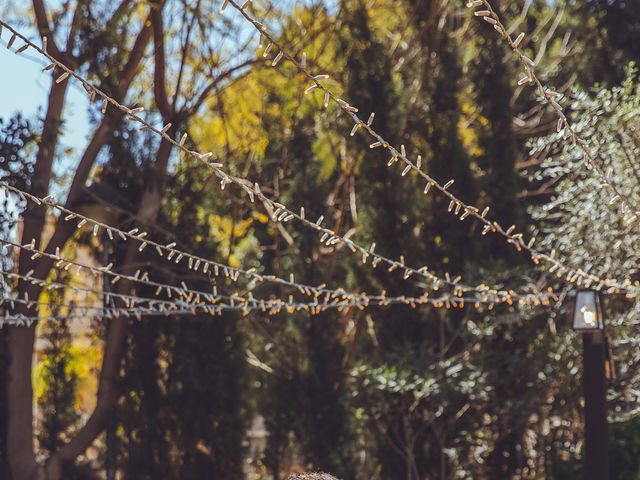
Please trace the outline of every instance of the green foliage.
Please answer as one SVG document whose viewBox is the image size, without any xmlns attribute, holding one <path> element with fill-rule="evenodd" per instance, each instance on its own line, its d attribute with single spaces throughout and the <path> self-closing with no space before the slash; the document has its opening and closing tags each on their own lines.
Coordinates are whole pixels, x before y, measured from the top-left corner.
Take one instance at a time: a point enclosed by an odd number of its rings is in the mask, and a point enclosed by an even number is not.
<svg viewBox="0 0 640 480">
<path fill-rule="evenodd" d="M 47 344 L 43 350 L 43 357 L 38 369 L 38 375 L 41 379 L 43 388 L 39 397 L 39 407 L 41 411 L 42 425 L 38 437 L 39 445 L 46 454 L 50 455 L 63 445 L 68 437 L 73 431 L 79 419 L 79 413 L 76 407 L 75 397 L 78 379 L 77 373 L 73 369 L 71 359 L 71 337 L 67 323 L 63 322 L 49 322 L 44 326 L 43 337 Z"/>
<path fill-rule="evenodd" d="M 611 439 L 610 450 L 611 478 L 618 480 L 636 480 L 640 479 L 640 453 L 639 449 L 640 443 L 640 420 L 636 418 L 626 422 L 614 424 L 610 427 L 609 434 Z"/>
<path fill-rule="evenodd" d="M 124 400 L 115 413 L 117 417 L 116 444 L 119 469 L 129 478 L 178 478 L 183 479 L 220 478 L 241 479 L 244 451 L 243 442 L 246 425 L 245 404 L 241 392 L 245 390 L 243 342 L 239 329 L 240 318 L 230 313 L 219 318 L 199 315 L 164 318 L 147 317 L 132 326 L 125 359 Z M 234 221 L 232 217 L 207 215 L 208 210 L 219 209 L 220 200 L 206 195 L 205 185 L 209 179 L 191 164 L 186 163 L 178 166 L 168 186 L 170 192 L 160 220 L 163 231 L 178 232 L 171 240 L 191 243 L 193 253 L 211 258 L 220 255 L 220 260 L 229 263 L 243 263 L 252 256 L 247 238 L 252 222 Z M 184 267 L 170 267 L 154 272 L 174 281 L 185 278 Z M 208 290 L 212 286 L 205 278 L 196 281 L 186 278 L 193 287 Z M 137 173 L 132 169 L 132 179 L 120 178 L 121 185 L 136 182 Z M 133 203 L 140 200 L 133 196 L 127 200 Z M 138 163 L 144 168 L 144 158 Z M 155 257 L 149 253 L 149 263 Z M 115 251 L 116 259 L 122 253 Z M 153 296 L 152 290 L 145 295 Z"/>
<path fill-rule="evenodd" d="M 516 197 L 518 182 L 518 177 L 514 174 L 516 161 L 518 157 L 517 144 L 512 128 L 513 114 L 511 104 L 513 93 L 511 86 L 512 71 L 505 62 L 508 52 L 501 39 L 494 35 L 491 26 L 478 22 L 477 29 L 476 56 L 471 66 L 476 95 L 476 104 L 484 121 L 479 123 L 478 144 L 481 153 L 473 158 L 482 174 L 480 181 L 486 196 L 485 202 L 491 206 L 493 217 L 502 225 L 518 224 L 520 209 Z M 501 239 L 492 237 L 486 253 L 488 259 L 512 263 L 515 251 Z"/>
<path fill-rule="evenodd" d="M 122 400 L 110 414 L 106 445 L 99 445 L 96 463 L 113 462 L 123 479 L 242 479 L 250 462 L 260 478 L 280 479 L 296 470 L 326 470 L 345 480 L 449 478 L 577 478 L 581 476 L 580 344 L 564 323 L 562 305 L 538 308 L 504 304 L 480 310 L 470 305 L 437 309 L 426 306 L 304 313 L 158 317 L 132 323 L 123 361 Z M 492 206 L 490 218 L 539 233 L 541 246 L 605 276 L 637 269 L 636 237 L 627 235 L 622 220 L 612 221 L 605 196 L 568 144 L 550 132 L 555 122 L 537 108 L 532 93 L 517 86 L 518 73 L 510 53 L 492 27 L 460 11 L 459 4 L 426 0 L 383 1 L 345 0 L 338 2 L 306 2 L 263 10 L 258 1 L 250 6 L 297 56 L 304 51 L 311 71 L 330 74 L 326 86 L 360 109 L 359 119 L 375 112 L 373 127 L 394 145 L 405 145 L 410 158 L 423 155 L 422 169 L 441 183 L 456 179 L 450 190 L 469 203 Z M 212 152 L 228 172 L 254 180 L 271 197 L 315 219 L 323 215 L 326 226 L 367 246 L 374 242 L 378 253 L 473 283 L 500 284 L 515 290 L 562 284 L 496 236 L 481 237 L 479 224 L 450 215 L 451 200 L 433 192 L 425 197 L 423 179 L 390 161 L 386 148 L 369 148 L 373 140 L 361 129 L 349 137 L 353 124 L 331 101 L 325 109 L 320 89 L 303 94 L 310 81 L 285 61 L 273 69 L 252 46 L 233 59 L 247 64 L 220 83 L 195 115 L 172 118 L 172 131 L 189 132 L 189 149 Z M 169 173 L 151 187 L 162 197 L 161 211 L 148 237 L 224 263 L 311 284 L 393 295 L 420 295 L 431 286 L 383 267 L 371 268 L 343 249 L 324 245 L 313 231 L 293 222 L 273 224 L 267 211 L 230 184 L 223 192 L 214 173 L 184 154 L 171 153 Z M 638 11 L 633 2 L 612 1 L 556 2 L 526 1 L 526 14 L 519 20 L 521 2 L 492 2 L 527 35 L 523 46 L 532 57 L 545 50 L 537 71 L 552 85 L 577 84 L 568 114 L 630 195 L 637 190 L 638 122 L 637 71 L 631 70 L 622 86 L 585 94 L 593 84 L 618 85 L 627 60 L 637 58 Z M 229 16 L 219 17 L 217 2 L 201 7 L 194 39 L 183 38 L 179 20 L 196 13 L 191 1 L 168 2 L 171 38 L 166 38 L 168 77 L 198 73 L 182 83 L 186 105 L 194 101 L 202 79 L 217 74 L 227 50 L 243 44 L 248 32 Z M 45 413 L 38 437 L 43 450 L 51 454 L 74 432 L 79 417 L 74 405 L 81 375 L 66 323 L 42 331 L 48 342 L 37 385 Z M 91 179 L 116 190 L 120 225 L 132 229 L 157 158 L 158 138 L 125 125 L 117 127 Z M 78 41 L 94 48 L 77 54 L 89 60 L 84 70 L 113 93 L 130 34 L 127 20 L 141 15 L 141 6 L 123 9 L 113 30 L 95 28 L 111 5 L 80 1 Z M 614 347 L 621 362 L 619 379 L 612 383 L 612 454 L 615 478 L 637 480 L 638 426 L 627 395 L 639 382 L 633 334 L 627 330 Z M 136 265 L 161 281 L 231 294 L 312 300 L 301 292 L 271 284 L 202 275 L 182 265 L 160 261 L 151 247 L 136 256 Z M 30 147 L 34 139 L 29 123 L 17 117 L 0 126 L 0 177 L 27 188 L 31 174 Z M 114 242 L 105 253 L 89 237 L 88 247 L 108 255 L 118 269 L 134 268 L 125 264 L 127 244 Z M 0 474 L 5 461 L 4 392 L 0 390 Z M 265 423 L 264 444 L 248 444 L 248 426 Z M 155 80 L 148 70 L 135 101 L 147 103 Z M 0 330 L 0 385 L 6 385 L 5 335 Z M 182 67 L 175 64 L 184 42 L 194 49 Z M 208 36 L 221 44 L 218 52 L 201 45 Z M 534 161 L 528 164 L 528 139 L 534 136 Z M 531 201 L 526 193 L 554 186 Z M 72 466 L 69 478 L 91 475 Z M 138 287 L 135 292 L 152 298 L 156 291 Z M 639 309 L 634 309 L 614 322 L 628 321 Z M 535 165 L 520 176 L 520 164 Z"/>
</svg>

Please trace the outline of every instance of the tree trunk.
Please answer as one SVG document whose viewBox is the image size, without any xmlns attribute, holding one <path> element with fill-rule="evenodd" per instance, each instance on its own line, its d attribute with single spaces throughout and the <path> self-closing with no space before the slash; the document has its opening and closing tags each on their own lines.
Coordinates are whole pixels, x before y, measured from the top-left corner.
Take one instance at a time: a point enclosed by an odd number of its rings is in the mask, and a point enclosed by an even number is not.
<svg viewBox="0 0 640 480">
<path fill-rule="evenodd" d="M 45 472 L 36 462 L 33 441 L 33 389 L 31 379 L 35 337 L 35 326 L 30 327 L 9 327 L 9 359 L 7 395 L 8 431 L 7 446 L 10 472 L 15 480 L 43 478 Z M 54 82 L 60 72 L 54 68 L 41 141 L 38 149 L 30 193 L 42 198 L 48 194 L 65 97 L 68 81 L 58 83 Z M 104 117 L 82 157 L 74 177 L 68 201 L 72 200 L 86 180 L 98 154 L 107 141 L 121 114 Z M 135 42 L 123 71 L 119 87 L 119 98 L 124 97 L 133 80 L 151 34 L 151 27 L 145 22 Z M 45 220 L 46 208 L 29 203 L 23 215 L 23 231 L 21 237 L 22 244 L 35 240 L 36 248 L 40 247 Z M 31 260 L 31 253 L 21 249 L 19 256 L 19 272 L 24 275 L 34 268 L 34 278 L 46 279 L 53 262 L 40 259 L 37 263 Z M 47 248 L 52 253 L 56 247 L 62 248 L 73 231 L 61 219 Z M 42 290 L 39 286 L 20 281 L 18 285 L 18 295 L 35 301 Z M 48 479 L 60 478 L 60 459 L 54 456 L 47 470 Z M 21 304 L 16 306 L 14 313 L 37 315 L 36 311 Z M 37 1 L 36 15 L 44 11 L 42 4 Z M 55 48 L 58 57 L 63 61 L 69 60 Z M 38 17 L 39 24 L 43 17 Z"/>
<path fill-rule="evenodd" d="M 123 316 L 113 319 L 109 325 L 100 376 L 96 406 L 86 423 L 71 441 L 52 457 L 46 469 L 47 480 L 56 480 L 60 478 L 62 464 L 71 462 L 85 451 L 105 428 L 107 420 L 120 394 L 118 386 L 122 356 L 125 343 L 128 321 L 128 317 Z M 136 224 L 146 229 L 156 221 L 161 205 L 163 187 L 172 145 L 164 139 L 160 145 L 154 170 L 143 193 L 136 217 Z M 138 253 L 138 244 L 130 240 L 128 245 L 123 265 L 125 273 L 130 274 L 128 265 L 133 264 Z M 127 294 L 131 293 L 132 283 L 123 279 L 119 284 L 118 293 Z"/>
<path fill-rule="evenodd" d="M 23 327 L 9 327 L 9 351 L 10 357 L 8 387 L 8 452 L 10 469 L 15 479 L 32 478 L 36 470 L 36 463 L 33 446 L 33 420 L 32 403 L 33 393 L 31 380 L 33 349 L 35 334 L 35 326 L 27 328 Z M 41 142 L 37 153 L 34 174 L 30 190 L 34 195 L 44 197 L 48 192 L 66 90 L 68 82 L 56 84 L 52 77 L 52 85 L 48 99 L 48 105 Z M 46 208 L 30 203 L 25 212 L 23 219 L 22 243 L 27 243 L 35 239 L 36 245 L 40 245 L 45 218 Z M 36 299 L 40 292 L 40 287 L 20 281 L 18 288 L 19 296 L 27 295 L 31 299 Z M 19 272 L 24 275 L 31 269 L 33 262 L 28 251 L 21 249 L 19 259 Z M 16 313 L 30 314 L 25 304 L 16 305 Z"/>
</svg>

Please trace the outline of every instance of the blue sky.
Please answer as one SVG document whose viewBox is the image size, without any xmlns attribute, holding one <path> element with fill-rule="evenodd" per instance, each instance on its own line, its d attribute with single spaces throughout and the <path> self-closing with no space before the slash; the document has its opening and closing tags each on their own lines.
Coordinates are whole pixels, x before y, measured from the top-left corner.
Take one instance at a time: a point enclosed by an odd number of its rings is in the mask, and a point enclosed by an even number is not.
<svg viewBox="0 0 640 480">
<path fill-rule="evenodd" d="M 0 101 L 0 118 L 6 119 L 19 112 L 29 119 L 35 119 L 43 116 L 51 80 L 50 74 L 40 72 L 45 63 L 39 54 L 26 52 L 20 55 L 16 55 L 7 49 L 6 45 L 9 38 L 9 33 L 5 29 L 2 33 L 2 39 L 0 49 Z M 64 127 L 62 145 L 78 149 L 83 145 L 89 130 L 89 121 L 87 113 L 87 97 L 82 88 L 73 81 L 68 90 L 63 117 Z M 12 51 L 20 47 L 21 43 L 18 39 L 12 47 Z"/>
<path fill-rule="evenodd" d="M 37 119 L 43 117 L 51 80 L 50 74 L 40 71 L 46 64 L 45 59 L 36 52 L 28 50 L 20 55 L 12 53 L 23 44 L 17 39 L 10 52 L 6 47 L 11 34 L 5 29 L 1 33 L 0 50 L 0 118 L 7 119 L 13 116 L 18 112 L 38 125 Z M 63 115 L 63 125 L 61 142 L 58 146 L 58 156 L 62 155 L 55 169 L 60 176 L 66 170 L 74 166 L 86 143 L 87 137 L 91 131 L 88 113 L 88 99 L 83 88 L 76 82 L 70 80 Z M 40 40 L 31 24 L 32 14 L 26 3 L 3 6 L 0 0 L 0 18 L 16 18 L 10 23 L 39 44 Z M 290 8 L 309 0 L 281 0 L 289 2 Z M 257 37 L 251 28 L 247 27 L 244 23 L 240 23 L 254 39 L 257 43 Z M 51 0 L 49 7 L 58 6 L 58 0 Z M 239 16 L 229 14 L 230 17 L 240 21 Z M 71 147 L 72 151 L 68 151 L 65 147 Z"/>
</svg>

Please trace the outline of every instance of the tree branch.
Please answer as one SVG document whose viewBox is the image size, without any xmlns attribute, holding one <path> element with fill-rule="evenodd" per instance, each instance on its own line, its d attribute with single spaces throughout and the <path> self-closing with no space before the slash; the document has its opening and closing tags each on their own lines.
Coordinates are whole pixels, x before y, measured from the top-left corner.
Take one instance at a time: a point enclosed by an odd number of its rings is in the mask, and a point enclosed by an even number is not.
<svg viewBox="0 0 640 480">
<path fill-rule="evenodd" d="M 164 119 L 173 117 L 174 111 L 168 99 L 166 88 L 166 59 L 164 47 L 164 31 L 162 9 L 163 1 L 160 6 L 152 8 L 151 19 L 153 29 L 154 47 L 154 89 L 155 101 Z"/>
<path fill-rule="evenodd" d="M 129 58 L 122 71 L 120 81 L 118 87 L 118 99 L 123 99 L 130 85 L 135 77 L 137 70 L 142 59 L 148 43 L 151 37 L 150 14 L 144 22 L 141 30 L 134 44 L 130 53 Z"/>
<path fill-rule="evenodd" d="M 48 45 L 47 51 L 55 58 L 62 59 L 62 53 L 56 44 L 53 36 L 53 32 L 50 27 L 46 12 L 46 9 L 43 0 L 33 0 L 33 7 L 36 19 L 38 30 L 42 38 L 46 37 Z"/>
<path fill-rule="evenodd" d="M 191 20 L 189 23 L 182 49 L 181 63 L 180 64 L 178 75 L 176 82 L 175 91 L 172 101 L 172 107 L 175 112 L 177 101 L 181 87 L 184 72 L 184 68 L 186 64 L 189 51 L 190 39 L 200 8 L 201 0 L 198 0 L 195 7 Z M 186 13 L 184 18 L 182 23 L 186 23 Z M 186 12 L 186 6 L 184 11 Z"/>
<path fill-rule="evenodd" d="M 114 130 L 122 118 L 122 112 L 108 112 L 103 118 L 82 156 L 74 175 L 67 197 L 66 206 L 70 208 L 77 197 L 81 189 L 85 184 L 97 157 L 102 148 L 108 141 Z M 120 81 L 118 88 L 119 94 L 118 101 L 125 97 L 133 81 L 135 73 L 138 67 L 150 38 L 151 29 L 147 18 L 135 42 L 123 72 L 123 77 Z M 48 243 L 46 251 L 52 253 L 63 246 L 73 233 L 74 227 L 61 216 L 58 220 L 54 233 Z M 36 278 L 45 278 L 53 263 L 52 259 L 40 259 L 34 271 Z"/>
<path fill-rule="evenodd" d="M 85 451 L 106 426 L 106 422 L 119 395 L 118 384 L 120 366 L 125 342 L 127 327 L 127 318 L 123 316 L 115 319 L 110 323 L 105 344 L 105 348 L 100 376 L 96 406 L 86 423 L 70 441 L 52 457 L 52 468 L 58 468 L 59 464 L 70 462 Z M 163 138 L 159 148 L 153 172 L 145 188 L 136 217 L 136 223 L 146 228 L 155 222 L 161 206 L 162 194 L 162 179 L 166 174 L 170 154 L 172 145 Z M 133 242 L 129 242 L 123 265 L 124 271 L 131 269 L 138 251 L 138 246 Z M 121 282 L 117 293 L 128 293 L 131 287 L 130 282 Z"/>
</svg>

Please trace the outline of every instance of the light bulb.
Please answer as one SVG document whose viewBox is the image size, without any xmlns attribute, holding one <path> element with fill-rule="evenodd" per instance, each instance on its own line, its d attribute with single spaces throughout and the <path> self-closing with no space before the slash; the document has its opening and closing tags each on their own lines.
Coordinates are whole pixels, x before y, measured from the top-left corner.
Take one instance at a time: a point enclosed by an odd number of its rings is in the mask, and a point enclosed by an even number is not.
<svg viewBox="0 0 640 480">
<path fill-rule="evenodd" d="M 583 306 L 580 310 L 583 316 L 584 323 L 587 325 L 591 326 L 595 325 L 596 321 L 596 314 L 595 310 L 593 310 L 586 306 Z"/>
</svg>

